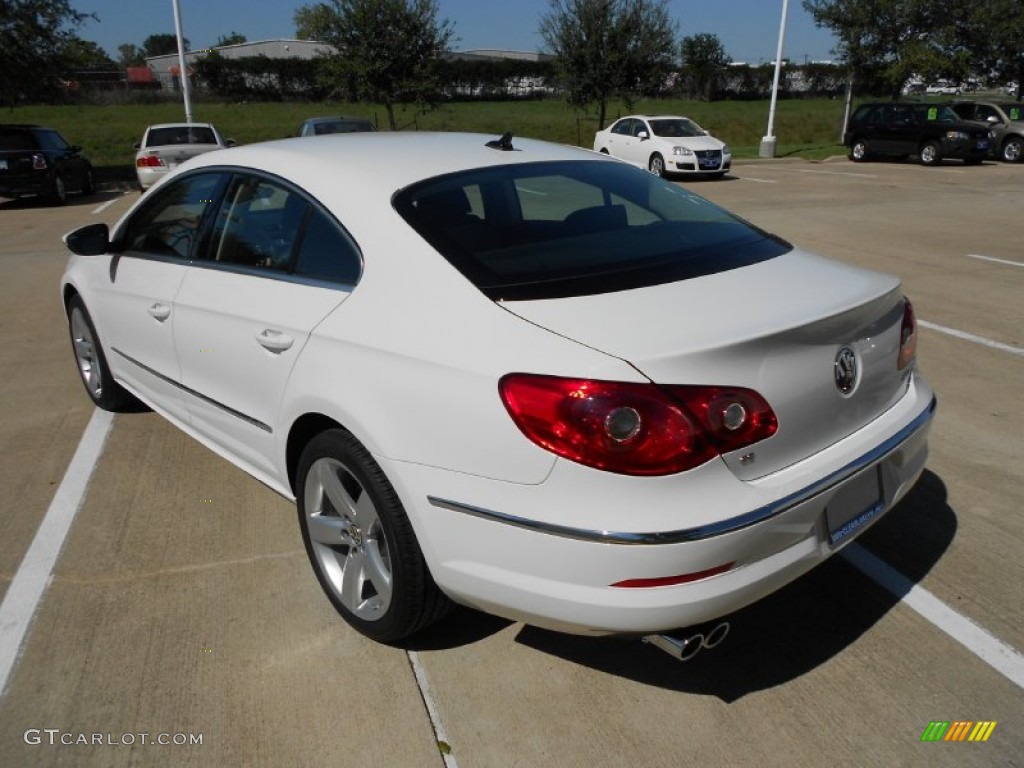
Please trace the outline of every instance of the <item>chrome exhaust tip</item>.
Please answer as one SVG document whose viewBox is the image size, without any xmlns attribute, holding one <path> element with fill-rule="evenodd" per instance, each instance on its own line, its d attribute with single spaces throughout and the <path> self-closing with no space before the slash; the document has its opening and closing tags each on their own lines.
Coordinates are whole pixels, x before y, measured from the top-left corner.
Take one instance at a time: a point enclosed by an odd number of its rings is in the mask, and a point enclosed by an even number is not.
<svg viewBox="0 0 1024 768">
<path fill-rule="evenodd" d="M 713 649 L 722 643 L 729 632 L 730 626 L 729 622 L 721 622 L 706 632 L 699 632 L 684 638 L 679 638 L 664 634 L 655 634 L 643 636 L 642 642 L 652 645 L 680 661 L 688 661 L 703 649 Z"/>
</svg>

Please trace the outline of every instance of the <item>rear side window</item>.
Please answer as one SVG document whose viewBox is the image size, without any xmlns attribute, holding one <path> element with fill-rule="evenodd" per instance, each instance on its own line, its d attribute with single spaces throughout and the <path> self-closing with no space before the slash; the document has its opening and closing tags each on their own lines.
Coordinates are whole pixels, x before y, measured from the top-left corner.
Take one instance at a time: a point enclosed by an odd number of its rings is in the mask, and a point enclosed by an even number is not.
<svg viewBox="0 0 1024 768">
<path fill-rule="evenodd" d="M 307 277 L 350 285 L 356 285 L 361 271 L 361 259 L 353 242 L 321 211 L 312 207 L 305 229 L 298 247 L 294 270 L 296 274 Z"/>
<path fill-rule="evenodd" d="M 596 160 L 521 164 L 481 169 L 427 180 L 398 193 L 393 202 L 398 213 L 457 269 L 492 299 L 524 300 L 604 293 L 692 278 L 733 269 L 769 259 L 790 250 L 790 246 L 730 214 L 706 200 L 649 173 L 618 162 Z"/>
</svg>

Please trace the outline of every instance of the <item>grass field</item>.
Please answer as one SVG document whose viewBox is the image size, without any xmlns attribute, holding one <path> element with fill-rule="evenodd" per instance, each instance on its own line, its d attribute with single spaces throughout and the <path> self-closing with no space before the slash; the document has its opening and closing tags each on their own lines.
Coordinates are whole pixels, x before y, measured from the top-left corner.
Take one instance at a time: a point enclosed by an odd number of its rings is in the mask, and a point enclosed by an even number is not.
<svg viewBox="0 0 1024 768">
<path fill-rule="evenodd" d="M 134 143 L 140 140 L 146 125 L 184 120 L 184 108 L 178 101 L 154 104 L 31 106 L 0 110 L 0 122 L 45 124 L 60 131 L 70 142 L 80 144 L 99 172 L 100 178 L 133 178 Z M 591 148 L 597 119 L 569 107 L 563 102 L 555 99 L 542 101 L 449 103 L 424 115 L 409 111 L 397 117 L 403 130 L 473 131 L 498 135 L 505 132 Z M 386 127 L 386 116 L 382 107 L 364 104 L 328 103 L 193 103 L 194 120 L 214 123 L 223 135 L 243 144 L 291 136 L 305 117 L 319 115 L 341 114 L 367 116 Z M 716 136 L 729 143 L 737 157 L 757 157 L 760 140 L 766 131 L 769 106 L 767 101 L 710 103 L 678 100 L 662 100 L 637 103 L 631 112 L 681 114 L 690 116 Z M 775 125 L 779 156 L 798 156 L 816 159 L 846 152 L 838 142 L 844 104 L 837 100 L 785 100 L 778 103 Z M 629 113 L 622 104 L 610 104 L 608 121 Z"/>
</svg>

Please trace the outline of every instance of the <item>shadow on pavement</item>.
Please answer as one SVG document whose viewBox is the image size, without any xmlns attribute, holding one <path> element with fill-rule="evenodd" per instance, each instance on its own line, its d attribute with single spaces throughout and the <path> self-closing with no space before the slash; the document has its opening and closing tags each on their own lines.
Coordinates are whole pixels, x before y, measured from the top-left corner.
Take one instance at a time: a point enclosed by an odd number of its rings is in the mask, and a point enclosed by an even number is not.
<svg viewBox="0 0 1024 768">
<path fill-rule="evenodd" d="M 633 637 L 585 638 L 525 627 L 517 634 L 517 642 L 577 664 L 653 686 L 681 692 L 715 696 L 727 703 L 798 678 L 837 655 L 884 617 L 900 598 L 879 587 L 841 557 L 834 557 L 780 591 L 728 617 L 732 629 L 724 642 L 712 651 L 702 651 L 692 661 L 680 662 Z M 957 531 L 957 517 L 948 504 L 946 487 L 938 476 L 926 470 L 918 484 L 904 500 L 858 541 L 913 582 L 919 582 L 947 550 Z"/>
</svg>

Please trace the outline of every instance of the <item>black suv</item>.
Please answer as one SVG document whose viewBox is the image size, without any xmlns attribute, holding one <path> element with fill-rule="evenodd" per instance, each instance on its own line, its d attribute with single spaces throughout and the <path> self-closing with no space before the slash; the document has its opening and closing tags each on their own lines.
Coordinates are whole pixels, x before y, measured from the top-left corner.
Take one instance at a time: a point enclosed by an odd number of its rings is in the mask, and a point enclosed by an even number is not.
<svg viewBox="0 0 1024 768">
<path fill-rule="evenodd" d="M 980 163 L 989 151 L 992 140 L 989 127 L 984 124 L 962 120 L 948 104 L 888 102 L 861 104 L 850 118 L 843 141 L 850 150 L 849 158 L 860 163 L 874 155 L 885 155 L 905 158 L 911 155 L 917 155 L 923 165 L 937 165 L 945 157 L 959 158 L 970 164 Z"/>
<path fill-rule="evenodd" d="M 985 101 L 956 102 L 951 106 L 961 118 L 985 123 L 989 125 L 993 134 L 992 151 L 993 155 L 1007 162 L 1024 162 L 1024 106 L 1021 102 Z"/>
<path fill-rule="evenodd" d="M 69 191 L 79 191 L 87 195 L 94 192 L 93 170 L 90 163 L 81 153 L 81 147 L 69 144 L 56 130 L 35 125 L 2 124 L 0 128 L 0 197 L 19 197 L 23 195 L 43 195 L 56 204 L 64 203 Z"/>
</svg>

